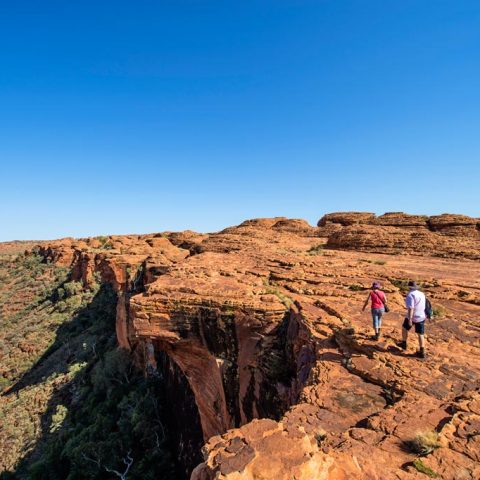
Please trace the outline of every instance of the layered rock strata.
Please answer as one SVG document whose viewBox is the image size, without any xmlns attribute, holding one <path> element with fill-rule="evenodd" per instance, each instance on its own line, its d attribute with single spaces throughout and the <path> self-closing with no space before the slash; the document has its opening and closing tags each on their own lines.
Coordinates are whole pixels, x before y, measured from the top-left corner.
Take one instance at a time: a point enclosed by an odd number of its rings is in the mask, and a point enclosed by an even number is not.
<svg viewBox="0 0 480 480">
<path fill-rule="evenodd" d="M 172 402 L 193 422 L 177 421 L 179 452 L 194 480 L 221 479 L 425 479 L 410 445 L 417 434 L 428 430 L 438 437 L 438 447 L 420 461 L 443 479 L 480 479 L 480 264 L 472 259 L 479 253 L 477 220 L 459 216 L 426 217 L 392 213 L 383 215 L 344 213 L 324 216 L 316 229 L 301 221 L 282 218 L 252 220 L 215 234 L 204 235 L 187 232 L 65 241 L 40 246 L 43 257 L 70 267 L 74 278 L 87 283 L 96 278 L 110 283 L 118 290 L 117 329 L 119 345 L 132 350 L 148 374 L 161 373 L 172 391 Z M 409 278 L 422 283 L 438 314 L 427 326 L 429 357 L 423 361 L 416 358 L 414 337 L 405 353 L 394 344 L 401 336 L 404 287 Z M 381 342 L 372 341 L 369 314 L 360 311 L 372 280 L 380 280 L 390 300 L 391 312 L 385 317 Z M 197 466 L 200 443 L 204 441 L 203 462 Z M 423 254 L 421 260 L 408 252 Z"/>
<path fill-rule="evenodd" d="M 399 254 L 404 253 L 419 255 L 432 255 L 444 257 L 464 257 L 474 259 L 480 259 L 480 219 L 459 215 L 445 214 L 431 217 L 393 212 L 378 216 L 367 213 L 346 212 L 326 215 L 319 220 L 318 225 L 321 234 L 328 238 L 327 247 L 335 249 L 350 249 L 383 253 Z"/>
</svg>

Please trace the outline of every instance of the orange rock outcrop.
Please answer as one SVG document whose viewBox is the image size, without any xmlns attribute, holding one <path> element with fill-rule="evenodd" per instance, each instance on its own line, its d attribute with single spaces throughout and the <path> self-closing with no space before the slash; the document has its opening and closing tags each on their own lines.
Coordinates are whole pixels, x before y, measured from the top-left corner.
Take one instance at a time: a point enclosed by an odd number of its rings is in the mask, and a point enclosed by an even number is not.
<svg viewBox="0 0 480 480">
<path fill-rule="evenodd" d="M 408 480 L 426 478 L 413 463 L 417 457 L 410 444 L 418 433 L 428 431 L 438 434 L 438 448 L 421 459 L 422 465 L 446 480 L 480 479 L 480 239 L 479 220 L 459 215 L 424 216 L 390 213 L 380 216 L 353 212 L 325 215 L 314 228 L 304 221 L 283 218 L 250 220 L 212 235 L 183 232 L 53 242 L 38 249 L 45 258 L 72 268 L 72 278 L 87 283 L 96 278 L 112 284 L 118 292 L 117 327 L 118 344 L 133 351 L 138 362 L 149 372 L 160 371 L 171 385 L 183 386 L 177 391 L 178 411 L 193 411 L 204 442 L 204 462 L 191 466 L 193 480 L 224 479 L 320 480 L 327 479 Z M 435 308 L 436 317 L 427 324 L 428 356 L 424 361 L 416 357 L 413 336 L 406 353 L 397 347 L 404 313 L 403 300 L 405 282 L 411 278 L 420 282 Z M 373 280 L 381 281 L 392 310 L 385 316 L 381 341 L 372 340 L 369 313 L 360 310 Z M 179 457 L 187 462 L 196 446 L 186 431 L 180 433 Z"/>
<path fill-rule="evenodd" d="M 353 213 L 331 214 L 326 215 L 318 222 L 319 228 L 327 231 L 328 247 L 337 249 L 360 250 L 373 252 L 397 254 L 406 253 L 417 255 L 433 255 L 443 257 L 462 257 L 480 260 L 480 219 L 459 215 L 445 214 L 431 217 L 393 212 L 377 217 L 373 214 Z"/>
</svg>

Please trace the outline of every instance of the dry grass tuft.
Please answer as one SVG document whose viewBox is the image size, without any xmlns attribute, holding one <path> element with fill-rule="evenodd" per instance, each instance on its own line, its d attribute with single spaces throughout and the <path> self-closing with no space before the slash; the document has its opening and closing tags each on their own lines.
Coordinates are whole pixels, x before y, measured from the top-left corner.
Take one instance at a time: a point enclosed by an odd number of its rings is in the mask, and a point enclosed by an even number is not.
<svg viewBox="0 0 480 480">
<path fill-rule="evenodd" d="M 425 431 L 417 432 L 415 437 L 410 444 L 413 451 L 418 454 L 423 455 L 428 455 L 436 449 L 440 447 L 439 435 L 436 431 L 430 430 Z"/>
</svg>

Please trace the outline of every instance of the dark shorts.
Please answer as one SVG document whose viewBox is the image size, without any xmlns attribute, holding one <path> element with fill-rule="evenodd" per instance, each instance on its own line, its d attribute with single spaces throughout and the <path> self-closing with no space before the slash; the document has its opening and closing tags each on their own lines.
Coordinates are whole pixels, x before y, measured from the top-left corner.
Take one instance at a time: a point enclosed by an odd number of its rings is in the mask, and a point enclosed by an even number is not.
<svg viewBox="0 0 480 480">
<path fill-rule="evenodd" d="M 416 333 L 422 335 L 425 333 L 425 321 L 421 321 L 423 322 L 413 323 L 413 325 Z M 403 327 L 407 330 L 410 330 L 412 327 L 409 323 L 407 318 L 406 317 L 403 323 Z"/>
</svg>

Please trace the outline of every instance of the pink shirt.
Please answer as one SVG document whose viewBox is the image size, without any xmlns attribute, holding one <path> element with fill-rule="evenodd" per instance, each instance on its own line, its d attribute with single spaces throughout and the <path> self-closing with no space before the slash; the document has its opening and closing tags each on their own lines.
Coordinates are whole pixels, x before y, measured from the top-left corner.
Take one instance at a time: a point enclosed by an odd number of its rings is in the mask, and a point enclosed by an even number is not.
<svg viewBox="0 0 480 480">
<path fill-rule="evenodd" d="M 370 294 L 371 304 L 371 308 L 376 308 L 376 309 L 384 307 L 384 303 L 386 299 L 385 294 L 381 291 L 377 290 L 375 291 L 371 291 Z"/>
</svg>

